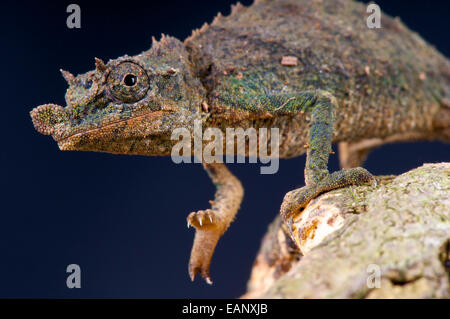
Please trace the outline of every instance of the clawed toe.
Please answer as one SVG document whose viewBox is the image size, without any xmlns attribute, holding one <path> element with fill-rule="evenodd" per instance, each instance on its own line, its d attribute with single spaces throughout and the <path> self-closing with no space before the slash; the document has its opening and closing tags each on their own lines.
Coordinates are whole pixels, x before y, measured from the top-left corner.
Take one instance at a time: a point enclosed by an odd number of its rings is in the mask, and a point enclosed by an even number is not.
<svg viewBox="0 0 450 319">
<path fill-rule="evenodd" d="M 286 223 L 289 225 L 296 214 L 300 213 L 309 203 L 313 199 L 322 193 L 335 189 L 352 185 L 372 184 L 371 185 L 376 187 L 376 178 L 366 170 L 363 168 L 359 167 L 346 170 L 337 171 L 315 184 L 306 186 L 289 192 L 285 195 L 283 202 L 281 206 L 280 213 Z"/>
<path fill-rule="evenodd" d="M 302 211 L 306 206 L 314 197 L 314 189 L 310 187 L 306 186 L 301 188 L 293 190 L 287 193 L 284 198 L 281 206 L 280 213 L 283 219 L 286 221 L 290 220 L 296 214 Z"/>
<path fill-rule="evenodd" d="M 200 210 L 196 212 L 192 212 L 188 215 L 187 220 L 187 227 L 193 226 L 194 227 L 198 229 L 199 228 L 205 227 L 214 223 L 214 213 L 211 209 L 207 209 L 205 210 Z"/>
</svg>

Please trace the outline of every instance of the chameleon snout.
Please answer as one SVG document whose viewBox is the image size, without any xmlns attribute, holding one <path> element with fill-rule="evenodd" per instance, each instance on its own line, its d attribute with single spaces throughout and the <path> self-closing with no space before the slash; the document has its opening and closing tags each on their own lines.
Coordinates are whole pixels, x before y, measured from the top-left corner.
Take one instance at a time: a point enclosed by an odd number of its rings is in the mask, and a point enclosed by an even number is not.
<svg viewBox="0 0 450 319">
<path fill-rule="evenodd" d="M 52 135 L 56 139 L 55 135 L 56 133 L 56 127 L 67 119 L 68 115 L 66 110 L 62 106 L 54 104 L 45 104 L 37 107 L 30 111 L 30 115 L 32 119 L 33 124 L 36 130 L 42 134 L 47 135 Z"/>
</svg>

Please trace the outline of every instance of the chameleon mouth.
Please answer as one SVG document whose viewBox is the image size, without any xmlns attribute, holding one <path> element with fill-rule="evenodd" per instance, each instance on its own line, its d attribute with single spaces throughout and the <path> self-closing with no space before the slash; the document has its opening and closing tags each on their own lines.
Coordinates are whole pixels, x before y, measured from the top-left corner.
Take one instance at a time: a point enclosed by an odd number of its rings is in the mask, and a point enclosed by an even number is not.
<svg viewBox="0 0 450 319">
<path fill-rule="evenodd" d="M 137 135 L 137 134 L 145 136 L 157 135 L 160 130 L 161 120 L 166 112 L 162 111 L 151 111 L 131 118 L 114 121 L 101 126 L 74 133 L 70 135 L 61 137 L 53 136 L 58 145 L 61 150 L 91 150 L 95 149 L 100 150 L 105 150 L 110 148 L 109 146 L 111 142 L 117 146 L 124 140 L 131 139 Z M 120 153 L 119 148 L 116 153 Z"/>
</svg>

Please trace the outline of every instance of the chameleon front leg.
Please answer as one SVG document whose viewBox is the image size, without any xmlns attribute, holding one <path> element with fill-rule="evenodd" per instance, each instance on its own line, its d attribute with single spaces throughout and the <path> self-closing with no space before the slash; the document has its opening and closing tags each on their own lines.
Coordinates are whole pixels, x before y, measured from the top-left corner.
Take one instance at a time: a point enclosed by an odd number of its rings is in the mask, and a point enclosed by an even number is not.
<svg viewBox="0 0 450 319">
<path fill-rule="evenodd" d="M 292 227 L 293 222 L 310 201 L 322 193 L 331 190 L 351 185 L 358 185 L 370 182 L 374 182 L 375 178 L 366 170 L 360 167 L 342 170 L 330 174 L 328 170 L 328 163 L 329 155 L 332 151 L 332 141 L 334 117 L 334 111 L 336 107 L 336 100 L 333 95 L 325 91 L 316 91 L 316 96 L 313 104 L 308 108 L 312 111 L 310 126 L 308 134 L 307 156 L 305 170 L 305 182 L 306 186 L 289 192 L 285 196 L 280 211 L 281 215 L 289 229 L 294 240 L 298 241 L 298 235 Z"/>
<path fill-rule="evenodd" d="M 211 209 L 197 211 L 189 214 L 187 218 L 188 226 L 196 227 L 196 231 L 189 264 L 189 273 L 192 281 L 199 272 L 203 278 L 208 284 L 212 284 L 209 273 L 209 269 L 210 263 L 214 250 L 219 239 L 228 228 L 230 224 L 233 220 L 240 206 L 243 196 L 243 188 L 240 182 L 227 168 L 223 163 L 202 164 L 217 188 L 214 201 L 210 201 L 211 205 Z"/>
</svg>

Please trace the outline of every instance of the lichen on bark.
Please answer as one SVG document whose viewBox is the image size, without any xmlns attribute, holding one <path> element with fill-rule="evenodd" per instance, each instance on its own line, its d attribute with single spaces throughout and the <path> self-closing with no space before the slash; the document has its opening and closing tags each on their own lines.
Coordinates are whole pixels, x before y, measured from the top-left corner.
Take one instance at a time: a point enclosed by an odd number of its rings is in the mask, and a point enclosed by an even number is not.
<svg viewBox="0 0 450 319">
<path fill-rule="evenodd" d="M 279 217 L 274 221 L 264 239 L 258 256 L 255 262 L 245 298 L 446 298 L 450 297 L 450 163 L 426 164 L 394 178 L 385 179 L 375 187 L 370 186 L 350 187 L 326 193 L 314 200 L 302 214 L 308 214 L 308 220 L 301 225 L 307 229 L 308 222 L 316 220 L 312 236 L 310 229 L 304 241 L 293 241 L 285 231 Z"/>
</svg>

